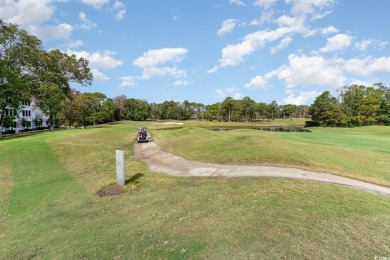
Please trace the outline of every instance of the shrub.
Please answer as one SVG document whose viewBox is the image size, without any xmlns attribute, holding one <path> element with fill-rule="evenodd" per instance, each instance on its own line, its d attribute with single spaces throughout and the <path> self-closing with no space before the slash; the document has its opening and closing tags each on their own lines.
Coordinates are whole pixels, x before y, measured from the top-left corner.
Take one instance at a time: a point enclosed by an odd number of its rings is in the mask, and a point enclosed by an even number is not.
<svg viewBox="0 0 390 260">
<path fill-rule="evenodd" d="M 312 121 L 305 121 L 305 127 L 316 127 L 320 125 L 316 122 Z"/>
</svg>

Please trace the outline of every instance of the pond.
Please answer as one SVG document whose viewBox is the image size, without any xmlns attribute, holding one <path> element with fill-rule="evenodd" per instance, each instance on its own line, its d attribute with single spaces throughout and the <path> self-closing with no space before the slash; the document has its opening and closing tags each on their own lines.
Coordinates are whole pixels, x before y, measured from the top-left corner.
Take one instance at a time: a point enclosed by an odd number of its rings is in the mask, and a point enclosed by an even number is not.
<svg viewBox="0 0 390 260">
<path fill-rule="evenodd" d="M 249 129 L 266 131 L 279 132 L 311 132 L 311 131 L 302 127 L 218 127 L 220 128 L 217 127 L 213 128 L 207 128 L 208 130 L 217 131 L 225 131 L 243 129 Z"/>
</svg>

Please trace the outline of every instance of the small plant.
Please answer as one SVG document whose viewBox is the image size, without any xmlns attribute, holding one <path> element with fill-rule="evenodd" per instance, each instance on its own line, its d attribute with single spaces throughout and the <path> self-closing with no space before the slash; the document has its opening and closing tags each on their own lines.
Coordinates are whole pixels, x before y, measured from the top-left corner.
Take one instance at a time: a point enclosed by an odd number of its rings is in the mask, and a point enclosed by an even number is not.
<svg viewBox="0 0 390 260">
<path fill-rule="evenodd" d="M 138 189 L 138 185 L 139 186 L 137 182 L 132 182 L 128 183 L 128 184 L 124 186 L 124 190 L 127 192 L 132 192 Z"/>
</svg>

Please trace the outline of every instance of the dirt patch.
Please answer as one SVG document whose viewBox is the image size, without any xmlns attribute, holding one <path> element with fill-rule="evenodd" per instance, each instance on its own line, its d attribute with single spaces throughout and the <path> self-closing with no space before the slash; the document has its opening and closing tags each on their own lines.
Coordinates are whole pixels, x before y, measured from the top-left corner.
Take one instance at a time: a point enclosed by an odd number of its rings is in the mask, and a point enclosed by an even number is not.
<svg viewBox="0 0 390 260">
<path fill-rule="evenodd" d="M 170 175 L 188 177 L 217 177 L 221 176 L 230 177 L 260 177 L 264 176 L 271 177 L 298 179 L 324 182 L 347 186 L 388 197 L 390 197 L 390 188 L 362 181 L 325 173 L 315 172 L 300 169 L 266 166 L 239 166 L 212 164 L 187 160 L 181 157 L 172 154 L 165 151 L 159 147 L 153 142 L 134 145 L 134 152 L 136 157 L 146 162 L 152 171 L 161 172 Z"/>
<path fill-rule="evenodd" d="M 104 188 L 98 191 L 97 194 L 101 197 L 106 196 L 110 196 L 117 195 L 121 194 L 125 192 L 125 190 L 124 186 L 112 185 L 109 186 Z"/>
</svg>

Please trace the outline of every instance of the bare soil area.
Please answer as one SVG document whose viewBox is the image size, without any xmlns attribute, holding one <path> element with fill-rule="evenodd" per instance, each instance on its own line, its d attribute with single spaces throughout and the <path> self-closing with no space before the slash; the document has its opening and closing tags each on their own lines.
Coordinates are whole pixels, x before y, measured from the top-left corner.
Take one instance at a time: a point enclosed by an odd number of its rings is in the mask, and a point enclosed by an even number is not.
<svg viewBox="0 0 390 260">
<path fill-rule="evenodd" d="M 191 161 L 164 151 L 153 142 L 147 143 L 139 143 L 134 145 L 134 150 L 136 158 L 141 159 L 146 162 L 151 170 L 174 176 L 192 177 L 196 176 L 201 177 L 218 177 L 222 176 L 229 177 L 275 177 L 307 180 L 324 182 L 342 185 L 358 189 L 388 197 L 390 197 L 390 188 L 362 181 L 325 173 L 315 172 L 300 169 L 269 166 L 238 166 L 213 164 Z"/>
</svg>

